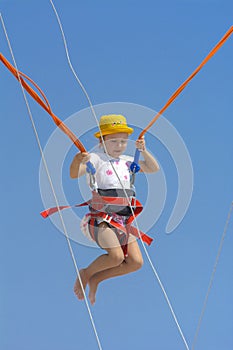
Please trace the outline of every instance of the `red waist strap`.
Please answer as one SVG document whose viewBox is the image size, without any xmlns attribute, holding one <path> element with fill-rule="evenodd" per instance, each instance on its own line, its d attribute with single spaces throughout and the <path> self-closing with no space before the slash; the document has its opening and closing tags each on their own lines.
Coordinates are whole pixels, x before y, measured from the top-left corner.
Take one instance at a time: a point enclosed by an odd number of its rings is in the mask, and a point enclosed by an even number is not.
<svg viewBox="0 0 233 350">
<path fill-rule="evenodd" d="M 40 213 L 44 218 L 46 218 L 51 215 L 59 211 L 73 207 L 77 207 L 86 206 L 90 205 L 93 209 L 99 211 L 103 211 L 105 206 L 105 205 L 124 206 L 132 206 L 134 210 L 136 216 L 136 212 L 138 214 L 137 215 L 141 212 L 143 208 L 140 202 L 133 197 L 125 198 L 127 197 L 114 197 L 102 196 L 96 192 L 94 190 L 92 193 L 92 199 L 80 204 L 77 204 L 73 206 L 60 206 L 47 209 L 44 211 Z"/>
<path fill-rule="evenodd" d="M 86 206 L 90 205 L 93 209 L 100 210 L 95 213 L 89 214 L 93 217 L 101 217 L 108 223 L 114 227 L 127 234 L 133 234 L 135 237 L 140 238 L 146 243 L 150 245 L 153 239 L 141 231 L 140 231 L 135 227 L 131 225 L 135 217 L 139 215 L 143 209 L 142 204 L 138 200 L 134 198 L 130 198 L 130 204 L 133 208 L 134 215 L 130 215 L 126 222 L 126 226 L 121 225 L 121 224 L 114 220 L 112 216 L 101 210 L 104 210 L 104 206 L 107 204 L 111 204 L 123 206 L 129 206 L 129 199 L 124 197 L 109 197 L 101 196 L 97 193 L 93 191 L 93 198 L 86 202 L 72 206 L 62 206 L 50 208 L 40 213 L 42 217 L 46 218 L 51 215 L 59 211 L 73 207 L 79 207 Z"/>
<path fill-rule="evenodd" d="M 88 201 L 80 204 L 77 204 L 73 206 L 61 206 L 49 208 L 41 212 L 40 215 L 44 218 L 46 218 L 51 215 L 64 209 L 66 209 L 74 207 L 80 207 L 89 205 L 91 202 L 91 200 Z"/>
</svg>

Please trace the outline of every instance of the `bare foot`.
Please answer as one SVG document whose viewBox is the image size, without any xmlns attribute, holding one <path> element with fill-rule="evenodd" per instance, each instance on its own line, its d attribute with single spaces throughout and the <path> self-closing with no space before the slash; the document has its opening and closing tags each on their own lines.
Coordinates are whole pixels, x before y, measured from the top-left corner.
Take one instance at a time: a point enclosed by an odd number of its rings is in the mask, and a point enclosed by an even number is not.
<svg viewBox="0 0 233 350">
<path fill-rule="evenodd" d="M 89 299 L 91 304 L 94 305 L 96 300 L 96 293 L 98 285 L 98 283 L 96 282 L 94 277 L 91 277 L 88 283 L 89 285 Z"/>
<path fill-rule="evenodd" d="M 80 301 L 84 299 L 84 296 L 80 282 L 78 276 L 77 278 L 74 287 L 74 292 Z M 86 286 L 88 282 L 88 278 L 84 268 L 81 270 L 80 271 L 80 276 L 82 283 L 84 291 L 85 291 Z"/>
</svg>

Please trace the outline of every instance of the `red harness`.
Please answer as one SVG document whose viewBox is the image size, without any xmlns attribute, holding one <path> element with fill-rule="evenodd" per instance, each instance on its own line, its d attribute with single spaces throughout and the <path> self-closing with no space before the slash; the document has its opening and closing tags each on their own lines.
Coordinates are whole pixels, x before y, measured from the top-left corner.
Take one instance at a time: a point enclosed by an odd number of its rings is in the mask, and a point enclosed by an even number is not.
<svg viewBox="0 0 233 350">
<path fill-rule="evenodd" d="M 140 214 L 143 209 L 142 205 L 134 196 L 129 199 L 125 197 L 115 197 L 103 196 L 93 190 L 92 195 L 92 199 L 80 204 L 74 205 L 74 207 L 90 206 L 95 212 L 90 212 L 90 219 L 89 221 L 90 233 L 94 241 L 98 242 L 98 240 L 95 228 L 96 228 L 96 219 L 101 218 L 111 227 L 116 228 L 116 234 L 120 243 L 125 256 L 127 256 L 127 252 L 128 240 L 130 234 L 131 234 L 138 238 L 142 239 L 142 241 L 149 245 L 152 243 L 153 239 L 132 225 L 132 223 L 136 217 Z M 131 213 L 127 219 L 124 226 L 115 220 L 111 214 L 106 212 L 109 205 L 117 206 L 122 207 L 129 207 L 129 200 L 131 206 L 133 209 L 134 215 Z M 59 211 L 64 209 L 71 208 L 71 206 L 60 206 L 58 207 L 50 208 L 40 213 L 45 218 Z"/>
</svg>

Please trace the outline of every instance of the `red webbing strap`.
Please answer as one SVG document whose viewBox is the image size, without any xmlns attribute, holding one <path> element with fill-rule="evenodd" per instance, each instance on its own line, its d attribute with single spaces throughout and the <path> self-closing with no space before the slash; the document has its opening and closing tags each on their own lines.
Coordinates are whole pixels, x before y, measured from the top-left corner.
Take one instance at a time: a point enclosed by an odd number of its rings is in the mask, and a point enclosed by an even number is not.
<svg viewBox="0 0 233 350">
<path fill-rule="evenodd" d="M 141 203 L 136 199 L 135 207 L 134 211 L 134 215 L 132 215 L 127 219 L 126 223 L 126 227 L 123 226 L 112 218 L 111 216 L 104 212 L 92 213 L 91 212 L 91 217 L 101 217 L 107 221 L 105 222 L 108 222 L 107 218 L 111 219 L 110 220 L 109 223 L 114 227 L 122 231 L 126 234 L 132 233 L 135 237 L 140 238 L 147 244 L 149 245 L 152 243 L 153 239 L 140 230 L 138 233 L 138 229 L 133 226 L 132 227 L 132 223 L 136 217 L 140 214 L 143 209 L 143 207 Z M 107 199 L 109 197 L 105 197 L 107 201 Z"/>
<path fill-rule="evenodd" d="M 117 227 L 113 225 L 110 226 L 113 227 L 113 226 L 118 229 L 115 232 L 116 235 L 121 246 L 121 248 L 124 254 L 124 258 L 128 256 L 128 242 L 129 234 L 124 232 L 124 233 Z M 93 240 L 101 247 L 98 240 L 98 233 L 97 231 L 98 227 L 96 223 L 96 219 L 94 216 L 90 216 L 89 225 L 89 232 Z"/>
<path fill-rule="evenodd" d="M 202 68 L 215 54 L 227 40 L 233 32 L 233 25 L 226 33 L 222 38 L 216 45 L 209 53 L 201 63 L 194 71 L 185 81 L 173 94 L 169 99 L 164 106 L 155 116 L 151 121 L 144 129 L 140 134 L 138 138 L 139 139 L 143 137 L 143 136 L 151 127 L 158 119 L 162 114 L 172 103 L 194 77 Z"/>
<path fill-rule="evenodd" d="M 143 241 L 144 242 L 149 245 L 152 243 L 153 239 L 142 231 L 139 231 L 138 233 L 138 229 L 133 226 L 131 226 L 131 222 L 134 220 L 132 219 L 129 224 L 129 222 L 126 223 L 126 227 L 125 227 L 116 221 L 109 215 L 104 212 L 100 212 L 96 213 L 90 213 L 90 216 L 94 218 L 96 217 L 100 217 L 104 219 L 108 223 L 115 228 L 123 232 L 127 235 L 130 233 L 133 235 L 138 238 L 141 238 Z M 136 217 L 139 213 L 138 214 L 134 216 Z M 111 217 L 111 221 L 110 219 Z"/>
<path fill-rule="evenodd" d="M 46 218 L 55 213 L 62 210 L 75 207 L 80 207 L 89 205 L 91 201 L 88 201 L 86 202 L 72 206 L 61 206 L 49 208 L 41 212 L 40 215 L 44 218 Z"/>
<path fill-rule="evenodd" d="M 94 218 L 95 217 L 102 217 L 104 220 L 107 217 L 111 218 L 110 223 L 112 226 L 122 231 L 126 234 L 132 233 L 135 237 L 140 238 L 146 243 L 149 245 L 152 243 L 153 239 L 140 230 L 138 233 L 138 229 L 132 226 L 131 225 L 135 217 L 136 217 L 140 214 L 143 209 L 143 207 L 141 203 L 137 200 L 136 201 L 136 207 L 134 211 L 134 215 L 135 216 L 131 215 L 126 222 L 126 227 L 123 226 L 114 220 L 111 216 L 104 212 L 92 213 L 90 213 L 90 216 Z M 72 206 L 62 206 L 50 208 L 40 213 L 43 218 L 46 218 L 51 215 L 61 210 L 70 208 L 75 207 L 79 207 L 83 206 L 92 205 L 92 199 L 88 201 L 83 203 Z M 105 201 L 109 198 L 110 198 L 110 203 L 112 203 L 112 201 L 113 197 L 109 197 L 105 197 Z"/>
<path fill-rule="evenodd" d="M 136 201 L 136 207 L 134 211 L 134 215 L 132 215 L 127 219 L 126 224 L 126 228 L 129 229 L 130 233 L 139 238 L 141 237 L 143 241 L 149 245 L 150 245 L 153 240 L 153 239 L 144 233 L 145 232 L 140 231 L 140 235 L 139 236 L 138 229 L 133 226 L 131 226 L 132 222 L 134 221 L 134 216 L 135 216 L 136 217 L 140 214 L 143 209 L 143 207 L 141 203 L 137 200 Z"/>
<path fill-rule="evenodd" d="M 103 196 L 101 195 L 97 192 L 93 191 L 92 194 L 92 196 L 91 205 L 94 210 L 101 211 L 104 207 L 105 205 L 124 206 L 130 206 L 130 198 L 124 197 L 117 197 Z"/>
<path fill-rule="evenodd" d="M 97 192 L 93 191 L 92 194 L 92 199 L 80 204 L 78 204 L 71 206 L 62 206 L 49 208 L 44 211 L 40 213 L 42 217 L 46 218 L 60 210 L 61 210 L 74 207 L 79 207 L 84 206 L 91 205 L 93 209 L 101 211 L 106 204 L 125 206 L 129 205 L 128 200 L 127 198 L 123 197 L 108 197 L 99 195 Z M 135 211 L 137 215 L 141 212 L 143 208 L 141 204 L 137 199 L 136 201 L 136 207 Z"/>
<path fill-rule="evenodd" d="M 81 142 L 71 130 L 53 113 L 49 104 L 48 100 L 43 92 L 37 84 L 30 78 L 23 73 L 18 71 L 17 70 L 0 52 L 0 60 L 22 85 L 23 87 L 33 98 L 52 118 L 55 123 L 72 141 L 78 149 L 82 152 L 86 152 L 85 148 Z M 27 79 L 40 93 L 44 100 L 44 102 L 35 90 L 33 90 L 23 78 L 23 77 Z"/>
</svg>

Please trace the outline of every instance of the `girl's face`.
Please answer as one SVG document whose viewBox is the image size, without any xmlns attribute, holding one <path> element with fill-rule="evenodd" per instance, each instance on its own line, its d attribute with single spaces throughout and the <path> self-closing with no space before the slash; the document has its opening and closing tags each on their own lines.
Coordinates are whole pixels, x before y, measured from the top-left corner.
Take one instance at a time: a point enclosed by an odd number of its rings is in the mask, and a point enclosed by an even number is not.
<svg viewBox="0 0 233 350">
<path fill-rule="evenodd" d="M 123 154 L 126 149 L 127 145 L 128 138 L 128 134 L 126 133 L 115 133 L 117 134 L 106 135 L 104 136 L 104 140 L 107 151 L 107 152 L 111 157 L 116 158 Z"/>
</svg>

